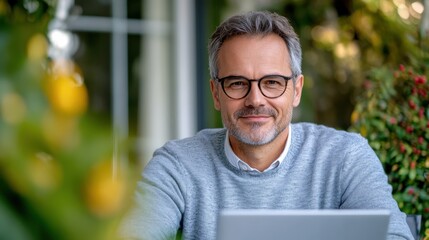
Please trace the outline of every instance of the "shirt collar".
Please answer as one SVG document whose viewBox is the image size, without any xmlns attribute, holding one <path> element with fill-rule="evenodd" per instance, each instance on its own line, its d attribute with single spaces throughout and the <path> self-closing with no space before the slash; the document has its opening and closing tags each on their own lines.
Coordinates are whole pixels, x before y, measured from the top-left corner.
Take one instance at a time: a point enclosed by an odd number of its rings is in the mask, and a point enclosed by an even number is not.
<svg viewBox="0 0 429 240">
<path fill-rule="evenodd" d="M 230 144 L 229 137 L 229 133 L 228 130 L 225 138 L 224 149 L 227 159 L 231 165 L 232 165 L 236 168 L 245 171 L 253 171 L 260 172 L 260 171 L 250 166 L 245 162 L 240 159 L 233 151 Z M 292 131 L 291 124 L 289 124 L 288 129 L 289 127 L 289 132 L 288 137 L 286 141 L 285 147 L 280 156 L 266 169 L 262 172 L 266 172 L 276 168 L 282 163 L 286 156 L 289 150 L 291 142 Z"/>
</svg>

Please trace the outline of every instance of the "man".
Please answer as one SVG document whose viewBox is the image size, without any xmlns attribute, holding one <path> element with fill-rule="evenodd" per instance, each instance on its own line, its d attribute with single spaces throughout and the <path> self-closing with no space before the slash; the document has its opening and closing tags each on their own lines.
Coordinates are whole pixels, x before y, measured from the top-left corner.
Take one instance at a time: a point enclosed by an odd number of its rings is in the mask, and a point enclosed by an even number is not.
<svg viewBox="0 0 429 240">
<path fill-rule="evenodd" d="M 169 142 L 155 152 L 153 158 L 145 168 L 142 179 L 138 184 L 135 210 L 128 219 L 123 233 L 128 237 L 148 239 L 170 239 L 181 233 L 184 239 L 215 239 L 217 215 L 221 209 L 230 208 L 311 209 L 389 209 L 392 213 L 388 233 L 390 239 L 412 239 L 404 215 L 399 209 L 391 194 L 391 188 L 387 182 L 387 178 L 378 159 L 363 137 L 354 134 L 308 123 L 291 124 L 292 110 L 299 105 L 304 81 L 301 71 L 301 50 L 298 37 L 285 17 L 266 12 L 251 12 L 229 18 L 216 29 L 209 44 L 210 84 L 215 108 L 220 111 L 225 129 L 210 129 L 199 132 L 194 137 Z"/>
</svg>

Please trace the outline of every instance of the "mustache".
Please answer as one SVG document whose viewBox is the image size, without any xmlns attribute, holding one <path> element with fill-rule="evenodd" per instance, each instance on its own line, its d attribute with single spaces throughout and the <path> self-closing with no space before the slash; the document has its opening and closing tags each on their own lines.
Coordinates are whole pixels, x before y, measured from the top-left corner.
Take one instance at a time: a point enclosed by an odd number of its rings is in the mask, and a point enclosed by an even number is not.
<svg viewBox="0 0 429 240">
<path fill-rule="evenodd" d="M 266 115 L 270 116 L 277 117 L 277 113 L 274 109 L 268 108 L 242 108 L 235 112 L 234 115 L 235 118 L 245 117 L 251 115 Z"/>
</svg>

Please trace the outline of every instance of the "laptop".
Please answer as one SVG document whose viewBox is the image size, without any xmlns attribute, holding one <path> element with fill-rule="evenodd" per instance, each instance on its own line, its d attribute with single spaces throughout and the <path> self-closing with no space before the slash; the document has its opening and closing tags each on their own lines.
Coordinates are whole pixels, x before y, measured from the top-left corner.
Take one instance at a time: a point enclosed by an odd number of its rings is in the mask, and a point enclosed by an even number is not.
<svg viewBox="0 0 429 240">
<path fill-rule="evenodd" d="M 360 240 L 386 240 L 390 214 L 389 210 L 341 210 L 337 209 L 333 210 L 290 210 L 256 209 L 252 210 L 246 209 L 240 209 L 236 210 L 222 210 L 218 216 L 217 235 L 217 240 L 289 240 Z"/>
</svg>

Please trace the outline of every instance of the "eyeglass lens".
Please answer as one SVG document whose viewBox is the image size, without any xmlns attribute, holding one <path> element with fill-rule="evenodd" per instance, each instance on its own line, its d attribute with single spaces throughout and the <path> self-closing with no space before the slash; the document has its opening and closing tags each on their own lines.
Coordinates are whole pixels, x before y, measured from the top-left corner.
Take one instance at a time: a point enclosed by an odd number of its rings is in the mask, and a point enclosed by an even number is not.
<svg viewBox="0 0 429 240">
<path fill-rule="evenodd" d="M 273 75 L 271 76 L 266 76 L 258 80 L 252 80 L 242 77 L 238 77 L 232 76 L 221 79 L 222 83 L 222 87 L 226 95 L 234 99 L 240 99 L 246 97 L 250 91 L 251 87 L 251 81 L 258 81 L 258 86 L 261 92 L 265 97 L 272 98 L 276 98 L 281 96 L 285 92 L 287 85 L 287 81 L 291 78 L 279 75 Z"/>
</svg>

